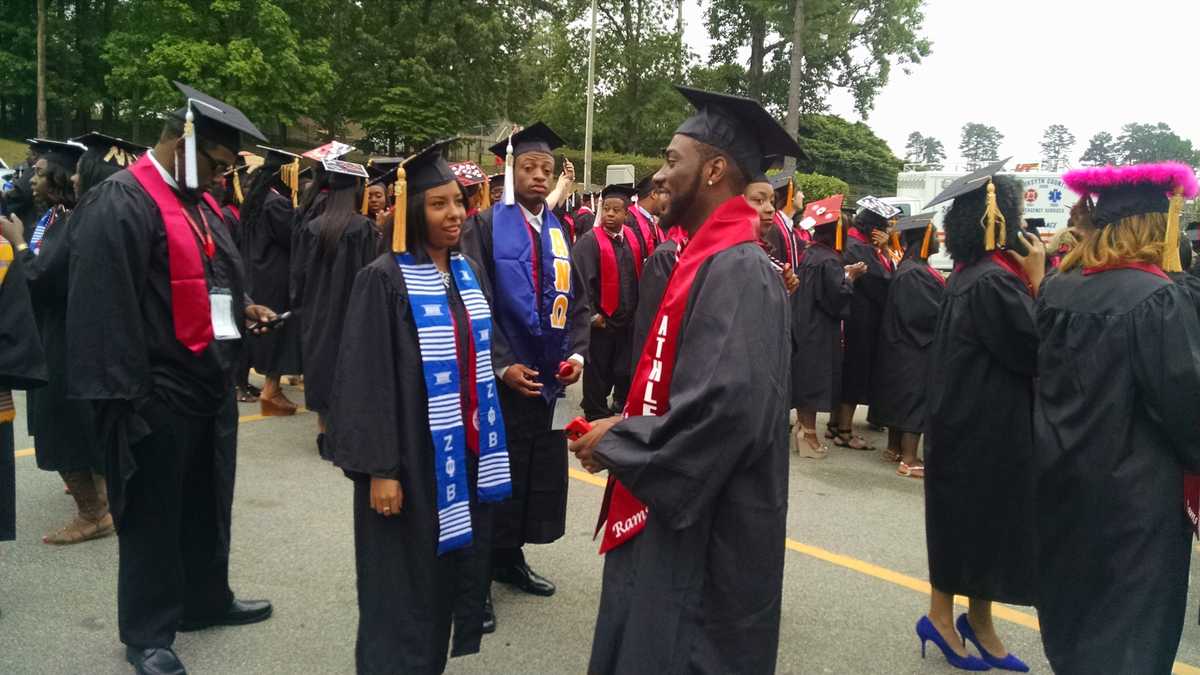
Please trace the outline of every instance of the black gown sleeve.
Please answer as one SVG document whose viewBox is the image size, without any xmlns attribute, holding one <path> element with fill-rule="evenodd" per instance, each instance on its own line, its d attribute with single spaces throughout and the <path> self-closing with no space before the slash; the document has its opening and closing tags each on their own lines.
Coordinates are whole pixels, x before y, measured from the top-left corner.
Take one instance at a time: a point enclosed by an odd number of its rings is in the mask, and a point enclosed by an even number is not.
<svg viewBox="0 0 1200 675">
<path fill-rule="evenodd" d="M 67 340 L 71 377 L 68 382 L 68 393 L 71 398 L 133 400 L 148 392 L 151 386 L 149 350 L 142 332 L 144 321 L 139 300 L 148 283 L 147 272 L 151 246 L 151 224 L 141 217 L 127 186 L 110 180 L 91 190 L 76 209 L 70 231 L 70 270 L 67 319 Z"/>
<path fill-rule="evenodd" d="M 42 344 L 35 321 L 28 287 L 23 271 L 23 263 L 17 258 L 10 266 L 0 286 L 0 388 L 27 390 L 45 385 L 49 376 Z"/>
<path fill-rule="evenodd" d="M 587 360 L 590 335 L 591 317 L 593 313 L 590 290 L 581 275 L 581 270 L 572 262 L 572 283 L 574 296 L 568 309 L 569 344 L 566 356 L 578 355 Z"/>
<path fill-rule="evenodd" d="M 68 292 L 68 275 L 70 250 L 68 240 L 71 223 L 71 213 L 60 221 L 46 231 L 40 245 L 38 253 L 34 253 L 32 248 L 27 248 L 23 251 L 15 252 L 15 257 L 20 258 L 26 279 L 29 284 L 31 297 L 34 303 L 64 303 Z"/>
<path fill-rule="evenodd" d="M 905 274 L 899 275 L 893 280 L 894 287 L 890 296 L 895 306 L 900 327 L 910 342 L 923 348 L 932 344 L 935 334 L 938 315 L 943 288 L 933 276 L 924 270 L 917 269 Z"/>
<path fill-rule="evenodd" d="M 822 262 L 819 274 L 814 277 L 820 285 L 815 291 L 817 305 L 820 310 L 835 319 L 843 316 L 849 305 L 854 293 L 854 285 L 847 279 L 843 263 L 835 258 L 831 258 Z"/>
<path fill-rule="evenodd" d="M 599 300 L 598 291 L 600 283 L 599 274 L 599 250 L 594 233 L 590 233 L 579 238 L 572 250 L 571 256 L 575 279 L 577 289 L 586 289 L 588 310 L 589 317 L 599 313 L 598 304 Z M 578 290 L 576 302 L 580 302 Z"/>
<path fill-rule="evenodd" d="M 1130 349 L 1140 395 L 1143 399 L 1145 412 L 1159 430 L 1170 439 L 1179 461 L 1188 472 L 1200 474 L 1200 387 L 1200 322 L 1194 305 L 1185 288 L 1172 285 L 1158 291 L 1131 313 L 1128 333 L 1132 336 Z"/>
<path fill-rule="evenodd" d="M 297 313 L 303 302 L 310 258 L 309 248 L 313 238 L 308 229 L 307 222 L 299 227 L 292 240 L 292 253 L 289 263 L 290 267 L 289 290 L 289 306 L 295 309 L 293 313 Z"/>
<path fill-rule="evenodd" d="M 593 455 L 673 530 L 690 527 L 713 501 L 738 465 L 754 460 L 751 453 L 765 449 L 782 420 L 768 419 L 769 400 L 786 397 L 790 387 L 789 364 L 788 298 L 775 272 L 760 252 L 744 246 L 718 254 L 708 265 L 708 279 L 691 297 L 676 358 L 669 399 L 670 409 L 662 416 L 632 416 L 615 425 L 596 447 Z"/>
<path fill-rule="evenodd" d="M 359 271 L 349 297 L 331 401 L 330 418 L 334 464 L 345 471 L 385 478 L 401 479 L 405 442 L 412 431 L 405 428 L 399 410 L 412 402 L 405 400 L 405 389 L 412 386 L 398 379 L 399 359 L 415 359 L 419 364 L 421 355 L 398 352 L 401 342 L 397 329 L 408 322 L 408 298 L 388 280 L 386 273 L 374 264 Z"/>
<path fill-rule="evenodd" d="M 263 211 L 259 219 L 262 224 L 269 228 L 269 235 L 275 244 L 285 250 L 290 250 L 292 246 L 292 226 L 294 219 L 294 211 L 291 207 L 291 203 L 287 198 L 278 197 L 273 199 L 267 199 L 263 205 Z"/>
<path fill-rule="evenodd" d="M 1012 274 L 1004 272 L 983 275 L 979 278 L 971 292 L 970 310 L 976 334 L 985 348 L 1006 368 L 1020 375 L 1031 377 L 1036 375 L 1036 365 L 1038 342 L 1034 302 L 1023 283 Z"/>
</svg>

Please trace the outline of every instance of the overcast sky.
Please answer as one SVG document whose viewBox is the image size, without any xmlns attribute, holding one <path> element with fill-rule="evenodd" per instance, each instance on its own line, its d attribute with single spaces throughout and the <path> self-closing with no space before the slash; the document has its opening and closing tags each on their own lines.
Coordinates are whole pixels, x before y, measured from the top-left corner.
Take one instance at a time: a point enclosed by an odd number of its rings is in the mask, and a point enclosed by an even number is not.
<svg viewBox="0 0 1200 675">
<path fill-rule="evenodd" d="M 1065 124 L 1078 139 L 1071 158 L 1076 161 L 1092 135 L 1103 130 L 1116 135 L 1126 122 L 1167 123 L 1180 135 L 1200 145 L 1200 0 L 1139 0 L 1133 3 L 1109 3 L 1092 0 L 925 0 L 925 36 L 932 41 L 932 53 L 908 75 L 894 68 L 889 84 L 876 99 L 867 122 L 902 158 L 907 135 L 915 130 L 942 140 L 952 162 L 957 158 L 961 127 L 969 121 L 995 125 L 1004 136 L 1002 156 L 1015 155 L 1014 162 L 1039 161 L 1042 132 L 1051 123 Z M 687 0 L 685 19 L 689 43 L 707 59 L 707 37 L 698 0 Z M 831 97 L 832 112 L 857 121 L 850 96 L 837 94 Z"/>
</svg>

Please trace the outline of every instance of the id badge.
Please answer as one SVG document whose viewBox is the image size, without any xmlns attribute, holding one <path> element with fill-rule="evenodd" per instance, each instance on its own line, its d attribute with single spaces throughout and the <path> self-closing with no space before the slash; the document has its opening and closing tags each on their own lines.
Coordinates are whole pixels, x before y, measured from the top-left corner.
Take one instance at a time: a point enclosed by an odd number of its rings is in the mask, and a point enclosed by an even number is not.
<svg viewBox="0 0 1200 675">
<path fill-rule="evenodd" d="M 241 337 L 234 319 L 233 304 L 233 298 L 231 292 L 227 289 L 216 288 L 210 291 L 210 303 L 213 333 L 216 340 L 235 340 Z"/>
</svg>

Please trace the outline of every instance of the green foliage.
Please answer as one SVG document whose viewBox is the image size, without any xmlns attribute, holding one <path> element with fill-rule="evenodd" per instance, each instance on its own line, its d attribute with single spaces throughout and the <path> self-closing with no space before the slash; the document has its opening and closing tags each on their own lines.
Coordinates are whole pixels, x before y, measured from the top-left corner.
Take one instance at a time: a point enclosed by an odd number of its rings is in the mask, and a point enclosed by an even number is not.
<svg viewBox="0 0 1200 675">
<path fill-rule="evenodd" d="M 798 191 L 802 192 L 806 202 L 823 199 L 838 194 L 850 194 L 850 186 L 840 178 L 814 173 L 797 172 L 794 177 Z"/>
<path fill-rule="evenodd" d="M 979 168 L 989 161 L 996 161 L 999 157 L 999 146 L 1004 137 L 995 127 L 977 123 L 969 123 L 963 126 L 959 152 L 967 162 L 970 170 L 974 170 Z"/>
<path fill-rule="evenodd" d="M 1191 141 L 1182 138 L 1172 131 L 1168 125 L 1162 122 L 1155 124 L 1145 124 L 1133 123 L 1125 125 L 1117 142 L 1122 163 L 1143 163 L 1169 161 L 1180 161 L 1194 166 L 1200 163 L 1200 158 Z"/>
<path fill-rule="evenodd" d="M 862 123 L 850 123 L 836 116 L 811 114 L 800 116 L 799 141 L 807 156 L 798 163 L 799 170 L 834 176 L 847 182 L 856 194 L 894 194 L 897 175 L 902 167 L 902 162 L 894 156 L 887 144 Z"/>
<path fill-rule="evenodd" d="M 1058 171 L 1067 167 L 1071 151 L 1076 142 L 1076 137 L 1062 124 L 1052 124 L 1045 131 L 1041 146 L 1044 169 L 1051 171 Z"/>
<path fill-rule="evenodd" d="M 1115 140 L 1109 132 L 1099 132 L 1090 139 L 1088 147 L 1080 158 L 1080 164 L 1087 166 L 1099 166 L 1115 164 L 1119 161 L 1119 151 Z"/>
<path fill-rule="evenodd" d="M 924 165 L 921 170 L 937 170 L 941 168 L 941 163 L 947 158 L 943 145 L 938 139 L 925 136 L 919 132 L 914 131 L 908 137 L 906 147 L 906 160 L 910 162 L 919 163 Z"/>
<path fill-rule="evenodd" d="M 605 181 L 607 167 L 613 165 L 632 164 L 635 168 L 635 174 L 638 181 L 647 176 L 657 171 L 663 166 L 663 160 L 659 157 L 640 155 L 623 154 L 612 152 L 598 152 L 594 151 L 592 165 L 592 182 L 597 185 L 602 185 Z M 556 151 L 556 155 L 565 155 L 576 168 L 576 177 L 581 182 L 583 177 L 583 151 L 569 148 Z"/>
</svg>

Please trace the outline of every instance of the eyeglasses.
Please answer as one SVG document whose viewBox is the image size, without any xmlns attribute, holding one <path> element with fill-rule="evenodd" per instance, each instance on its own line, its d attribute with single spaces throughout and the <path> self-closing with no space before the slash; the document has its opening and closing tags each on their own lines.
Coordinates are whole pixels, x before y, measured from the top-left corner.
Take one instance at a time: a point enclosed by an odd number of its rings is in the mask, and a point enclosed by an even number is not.
<svg viewBox="0 0 1200 675">
<path fill-rule="evenodd" d="M 215 174 L 224 174 L 231 166 L 231 165 L 215 158 L 207 151 L 197 144 L 197 150 L 213 167 L 212 172 Z"/>
</svg>

